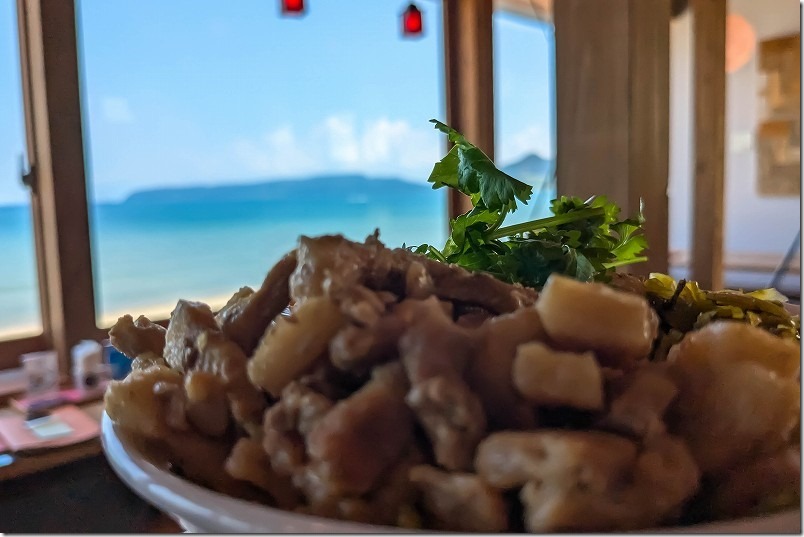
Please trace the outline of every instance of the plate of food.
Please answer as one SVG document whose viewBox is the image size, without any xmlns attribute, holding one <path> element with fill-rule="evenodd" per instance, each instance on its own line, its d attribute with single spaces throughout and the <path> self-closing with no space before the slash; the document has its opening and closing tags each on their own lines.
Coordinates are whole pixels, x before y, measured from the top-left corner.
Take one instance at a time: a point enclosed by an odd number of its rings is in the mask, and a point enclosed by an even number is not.
<svg viewBox="0 0 804 537">
<path fill-rule="evenodd" d="M 459 190 L 472 199 L 473 209 L 453 220 L 446 246 L 386 247 L 376 233 L 359 243 L 337 235 L 304 237 L 268 273 L 259 289 L 240 288 L 218 312 L 200 302 L 179 300 L 166 329 L 143 317 L 122 316 L 109 333 L 113 346 L 132 359 L 132 373 L 107 387 L 102 437 L 105 453 L 115 471 L 134 491 L 193 531 L 232 532 L 373 533 L 391 531 L 538 532 L 670 531 L 675 532 L 800 532 L 800 318 L 775 291 L 709 291 L 659 273 L 641 278 L 618 273 L 617 268 L 643 260 L 642 215 L 619 221 L 619 209 L 603 197 L 555 199 L 550 218 L 504 227 L 504 217 L 530 198 L 530 187 L 505 174 L 458 133 L 437 122 L 456 145 L 435 167 L 430 182 Z"/>
</svg>

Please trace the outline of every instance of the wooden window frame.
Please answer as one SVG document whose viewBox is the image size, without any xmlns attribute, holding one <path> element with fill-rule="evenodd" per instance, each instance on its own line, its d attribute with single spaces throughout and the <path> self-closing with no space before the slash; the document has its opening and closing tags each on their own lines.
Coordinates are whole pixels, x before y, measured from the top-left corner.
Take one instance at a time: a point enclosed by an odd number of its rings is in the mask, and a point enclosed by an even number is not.
<svg viewBox="0 0 804 537">
<path fill-rule="evenodd" d="M 493 2 L 489 0 L 443 0 L 442 17 L 443 21 L 444 63 L 447 122 L 467 137 L 493 160 L 494 154 L 493 46 L 492 27 Z M 451 189 L 448 194 L 448 214 L 451 219 L 473 208 L 467 196 Z"/>
<path fill-rule="evenodd" d="M 69 371 L 69 349 L 81 339 L 104 339 L 108 329 L 97 327 L 93 284 L 83 130 L 77 41 L 76 0 L 16 0 L 26 137 L 26 150 L 30 166 L 31 208 L 34 234 L 42 327 L 41 335 L 0 342 L 0 370 L 19 366 L 19 355 L 38 350 L 55 349 L 59 356 L 62 375 Z M 444 90 L 448 122 L 468 136 L 493 159 L 494 152 L 493 46 L 492 41 L 492 14 L 499 9 L 533 14 L 534 1 L 545 11 L 549 9 L 549 0 L 499 0 L 442 0 L 443 28 Z M 472 207 L 466 197 L 451 192 L 446 213 L 453 218 Z"/>
<path fill-rule="evenodd" d="M 75 0 L 17 0 L 18 27 L 27 153 L 30 168 L 29 181 L 43 332 L 41 336 L 0 342 L 0 369 L 18 366 L 19 353 L 51 348 L 57 351 L 63 377 L 69 370 L 69 349 L 82 339 L 103 337 L 103 331 L 96 327 L 82 129 L 75 8 Z"/>
<path fill-rule="evenodd" d="M 692 233 L 690 277 L 706 289 L 721 289 L 723 284 L 724 243 L 725 147 L 726 83 L 726 30 L 727 0 L 691 0 L 693 31 L 693 86 L 692 90 L 693 106 L 692 133 L 694 158 L 692 212 Z"/>
</svg>

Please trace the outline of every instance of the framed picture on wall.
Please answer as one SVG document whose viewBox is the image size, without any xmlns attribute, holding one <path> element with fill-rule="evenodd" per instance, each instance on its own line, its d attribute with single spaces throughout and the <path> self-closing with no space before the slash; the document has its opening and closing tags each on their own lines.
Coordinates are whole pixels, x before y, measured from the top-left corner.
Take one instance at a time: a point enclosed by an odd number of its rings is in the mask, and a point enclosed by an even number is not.
<svg viewBox="0 0 804 537">
<path fill-rule="evenodd" d="M 757 163 L 758 193 L 763 196 L 781 196 L 800 197 L 800 150 L 801 142 L 800 101 L 801 77 L 800 58 L 800 34 L 789 36 L 767 40 L 760 43 L 759 52 L 759 65 L 760 75 L 764 80 L 759 97 L 762 104 L 761 117 L 757 129 Z"/>
</svg>

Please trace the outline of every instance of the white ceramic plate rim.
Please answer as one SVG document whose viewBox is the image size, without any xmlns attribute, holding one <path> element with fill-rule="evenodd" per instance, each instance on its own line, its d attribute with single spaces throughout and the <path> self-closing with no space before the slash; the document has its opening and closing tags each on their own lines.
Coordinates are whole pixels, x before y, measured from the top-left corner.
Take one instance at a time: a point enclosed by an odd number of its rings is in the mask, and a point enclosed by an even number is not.
<svg viewBox="0 0 804 537">
<path fill-rule="evenodd" d="M 122 481 L 144 499 L 159 509 L 207 531 L 215 533 L 381 533 L 404 532 L 399 528 L 353 523 L 294 513 L 234 498 L 210 490 L 178 477 L 145 460 L 125 438 L 118 435 L 109 416 L 104 412 L 101 422 L 101 440 L 103 449 L 112 468 Z"/>
<path fill-rule="evenodd" d="M 149 503 L 185 523 L 208 532 L 223 533 L 410 533 L 400 528 L 353 523 L 289 512 L 233 498 L 196 485 L 154 465 L 144 459 L 126 439 L 118 435 L 110 418 L 104 411 L 101 426 L 101 440 L 105 454 L 115 472 L 128 486 Z M 801 510 L 797 509 L 767 516 L 703 524 L 694 526 L 662 528 L 652 531 L 665 533 L 801 533 Z"/>
</svg>

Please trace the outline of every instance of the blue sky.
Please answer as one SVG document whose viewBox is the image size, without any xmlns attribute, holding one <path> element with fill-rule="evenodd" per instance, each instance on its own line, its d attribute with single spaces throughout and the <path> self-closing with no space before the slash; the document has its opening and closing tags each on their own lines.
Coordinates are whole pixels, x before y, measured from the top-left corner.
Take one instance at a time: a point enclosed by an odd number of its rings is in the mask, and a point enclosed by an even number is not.
<svg viewBox="0 0 804 537">
<path fill-rule="evenodd" d="M 83 107 L 91 194 L 97 200 L 118 200 L 135 190 L 164 185 L 214 184 L 352 171 L 423 181 L 444 149 L 442 137 L 432 129 L 427 119 L 444 117 L 440 2 L 426 0 L 418 2 L 424 13 L 425 37 L 413 40 L 400 38 L 399 14 L 407 2 L 395 0 L 307 0 L 308 13 L 300 19 L 279 17 L 278 0 L 117 0 L 79 0 L 79 17 Z M 533 152 L 548 156 L 553 154 L 551 102 L 552 66 L 551 30 L 549 26 L 498 13 L 494 21 L 497 161 L 504 164 Z M 0 102 L 13 104 L 0 107 L 0 204 L 24 202 L 25 192 L 17 183 L 17 159 L 23 144 L 21 107 L 13 0 L 0 0 Z"/>
</svg>

